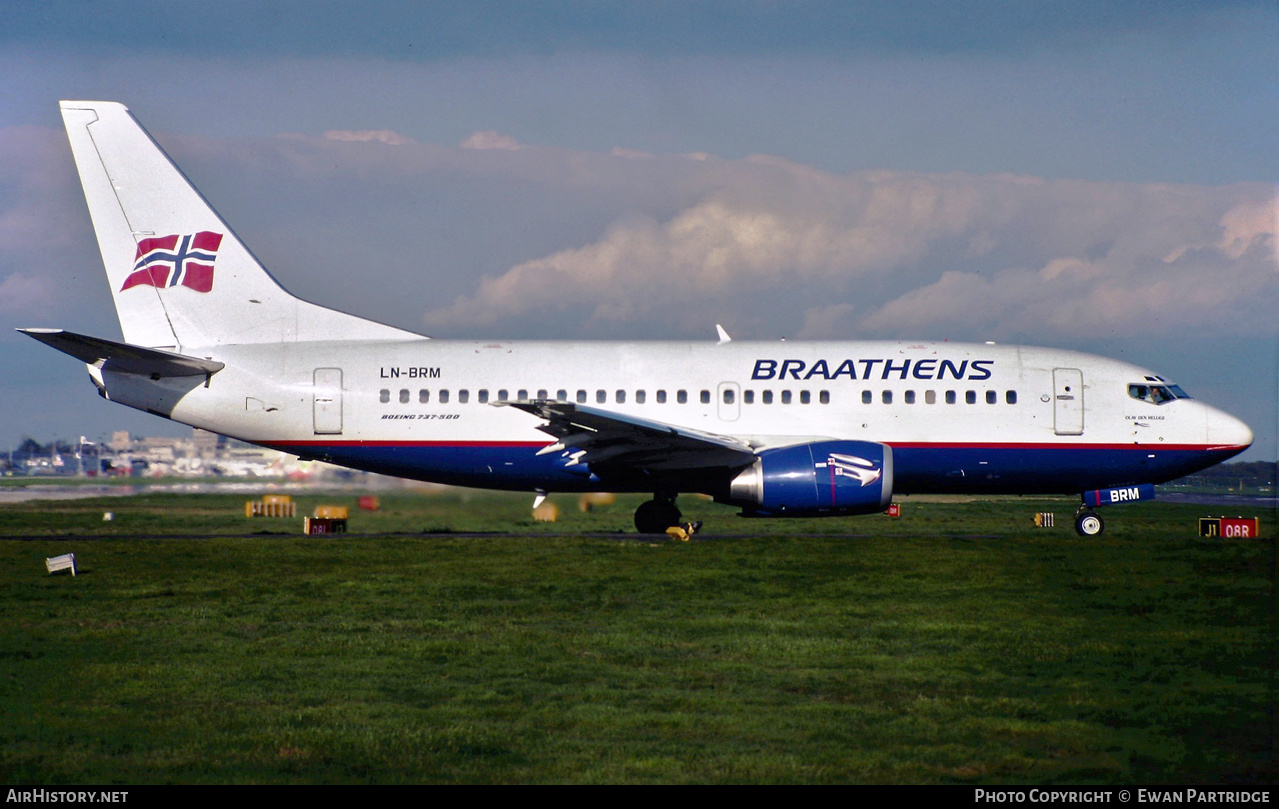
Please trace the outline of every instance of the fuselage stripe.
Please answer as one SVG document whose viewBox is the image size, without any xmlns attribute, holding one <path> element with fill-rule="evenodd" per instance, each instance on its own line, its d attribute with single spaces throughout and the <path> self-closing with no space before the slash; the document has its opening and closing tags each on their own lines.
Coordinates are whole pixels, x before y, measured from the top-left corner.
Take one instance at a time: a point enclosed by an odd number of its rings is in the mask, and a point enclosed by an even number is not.
<svg viewBox="0 0 1279 809">
<path fill-rule="evenodd" d="M 1216 452 L 1240 449 L 1244 447 L 1201 444 L 1148 444 L 1063 442 L 1053 443 L 935 442 L 887 441 L 883 443 L 896 449 L 978 449 L 1001 450 L 1090 450 L 1155 452 L 1170 451 L 1207 451 Z M 256 443 L 279 448 L 336 447 L 493 448 L 541 448 L 552 441 L 488 441 L 374 440 L 336 440 L 306 439 L 302 440 L 263 440 Z"/>
<path fill-rule="evenodd" d="M 257 443 L 277 448 L 300 447 L 426 447 L 453 448 L 540 448 L 552 442 L 504 441 L 408 441 L 386 440 L 286 440 L 280 441 L 264 440 Z"/>
</svg>

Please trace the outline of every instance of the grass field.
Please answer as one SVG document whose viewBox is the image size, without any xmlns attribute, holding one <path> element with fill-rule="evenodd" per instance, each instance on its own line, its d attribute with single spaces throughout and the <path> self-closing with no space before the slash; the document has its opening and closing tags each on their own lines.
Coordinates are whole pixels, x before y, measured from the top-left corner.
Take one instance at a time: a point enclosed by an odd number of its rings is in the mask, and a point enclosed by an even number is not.
<svg viewBox="0 0 1279 809">
<path fill-rule="evenodd" d="M 637 498 L 582 514 L 567 497 L 560 523 L 533 523 L 528 496 L 383 494 L 381 512 L 352 512 L 351 534 L 334 538 L 300 537 L 300 515 L 321 503 L 354 503 L 354 497 L 300 497 L 298 520 L 244 519 L 242 496 L 178 495 L 22 503 L 0 507 L 0 538 L 0 554 L 0 778 L 7 783 L 301 782 L 914 783 L 1217 783 L 1274 781 L 1274 541 L 1198 540 L 1195 520 L 1212 509 L 1157 503 L 1107 509 L 1108 532 L 1082 540 L 1070 528 L 1070 500 L 903 501 L 903 517 L 751 522 L 710 503 L 683 498 L 686 518 L 707 520 L 707 530 L 690 543 L 651 541 L 626 532 Z M 75 551 L 81 575 L 45 575 L 44 557 Z M 1060 528 L 1035 530 L 1031 515 L 1055 510 Z M 1275 537 L 1275 517 L 1263 514 L 1263 537 Z"/>
</svg>

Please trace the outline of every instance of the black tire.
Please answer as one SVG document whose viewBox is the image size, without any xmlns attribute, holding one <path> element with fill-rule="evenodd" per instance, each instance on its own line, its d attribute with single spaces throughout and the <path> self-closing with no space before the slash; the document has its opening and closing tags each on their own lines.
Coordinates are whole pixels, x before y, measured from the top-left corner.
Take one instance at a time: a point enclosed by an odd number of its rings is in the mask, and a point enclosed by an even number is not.
<svg viewBox="0 0 1279 809">
<path fill-rule="evenodd" d="M 634 520 L 637 531 L 643 534 L 665 534 L 666 529 L 679 523 L 682 515 L 674 503 L 655 500 L 651 500 L 642 504 L 636 511 Z"/>
<path fill-rule="evenodd" d="M 1094 512 L 1086 511 L 1076 516 L 1076 530 L 1079 535 L 1089 537 L 1101 535 L 1104 531 L 1104 520 Z"/>
</svg>

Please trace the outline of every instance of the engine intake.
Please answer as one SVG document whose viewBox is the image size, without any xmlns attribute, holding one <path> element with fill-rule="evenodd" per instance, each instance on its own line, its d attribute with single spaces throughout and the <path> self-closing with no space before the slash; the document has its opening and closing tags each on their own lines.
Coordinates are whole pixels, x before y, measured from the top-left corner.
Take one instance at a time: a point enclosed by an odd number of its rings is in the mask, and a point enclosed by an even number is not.
<svg viewBox="0 0 1279 809">
<path fill-rule="evenodd" d="M 881 443 L 853 441 L 826 441 L 761 451 L 753 465 L 736 476 L 730 483 L 729 502 L 744 507 L 746 516 L 827 516 L 875 513 L 885 510 L 891 501 L 893 482 L 892 448 Z"/>
</svg>

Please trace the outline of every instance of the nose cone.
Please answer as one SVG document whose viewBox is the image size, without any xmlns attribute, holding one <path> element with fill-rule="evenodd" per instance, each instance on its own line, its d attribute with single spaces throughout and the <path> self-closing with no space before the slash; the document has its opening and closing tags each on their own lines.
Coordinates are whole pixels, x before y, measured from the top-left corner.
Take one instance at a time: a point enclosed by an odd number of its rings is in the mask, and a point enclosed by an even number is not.
<svg viewBox="0 0 1279 809">
<path fill-rule="evenodd" d="M 1209 407 L 1207 414 L 1207 441 L 1211 449 L 1233 449 L 1237 452 L 1241 452 L 1249 447 L 1254 439 L 1253 433 L 1246 423 L 1225 412 Z"/>
</svg>

